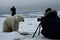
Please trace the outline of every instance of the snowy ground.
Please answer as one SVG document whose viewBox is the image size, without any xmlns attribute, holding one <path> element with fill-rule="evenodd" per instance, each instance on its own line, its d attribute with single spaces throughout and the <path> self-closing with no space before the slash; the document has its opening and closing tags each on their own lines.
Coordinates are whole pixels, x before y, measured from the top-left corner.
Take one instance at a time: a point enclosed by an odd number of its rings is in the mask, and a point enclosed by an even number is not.
<svg viewBox="0 0 60 40">
<path fill-rule="evenodd" d="M 20 34 L 16 32 L 12 32 L 8 33 L 6 32 L 2 32 L 3 28 L 2 30 L 3 26 L 3 23 L 5 19 L 6 18 L 1 17 L 3 18 L 0 17 L 0 40 L 52 40 L 50 39 L 44 38 L 41 34 L 38 36 L 37 32 L 34 38 L 32 38 L 32 37 L 33 34 L 37 27 L 39 23 L 38 21 L 37 23 L 37 18 L 24 18 L 25 21 L 20 23 L 19 26 L 19 32 L 27 32 L 31 34 L 32 34 L 32 35 L 28 35 L 24 36 L 25 35 L 20 35 Z"/>
</svg>

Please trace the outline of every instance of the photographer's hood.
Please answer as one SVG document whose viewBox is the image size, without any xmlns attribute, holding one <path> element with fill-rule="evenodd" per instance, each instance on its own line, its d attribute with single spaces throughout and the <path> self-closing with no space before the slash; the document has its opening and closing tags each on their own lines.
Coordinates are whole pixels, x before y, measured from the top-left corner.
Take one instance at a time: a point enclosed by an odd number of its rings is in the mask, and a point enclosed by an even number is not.
<svg viewBox="0 0 60 40">
<path fill-rule="evenodd" d="M 53 17 L 57 16 L 57 11 L 56 10 L 52 10 L 44 13 L 46 14 L 43 16 L 49 16 Z"/>
</svg>

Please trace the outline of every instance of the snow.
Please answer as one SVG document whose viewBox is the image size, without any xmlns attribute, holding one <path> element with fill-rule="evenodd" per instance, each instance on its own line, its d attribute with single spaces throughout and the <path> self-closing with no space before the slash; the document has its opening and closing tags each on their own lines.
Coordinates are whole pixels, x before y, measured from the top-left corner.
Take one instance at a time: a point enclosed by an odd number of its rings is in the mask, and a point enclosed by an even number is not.
<svg viewBox="0 0 60 40">
<path fill-rule="evenodd" d="M 37 17 L 35 18 L 24 18 L 24 22 L 19 23 L 19 30 L 17 31 L 22 32 L 27 32 L 33 34 L 31 35 L 25 35 L 27 36 L 22 35 L 15 31 L 13 32 L 8 32 L 10 33 L 6 32 L 2 32 L 3 30 L 3 23 L 6 18 L 2 17 L 0 17 L 0 40 L 52 40 L 50 39 L 45 38 L 41 33 L 38 37 L 38 34 L 36 32 L 36 34 L 33 39 L 32 36 L 36 29 L 39 23 L 38 21 L 37 23 Z M 7 15 L 6 14 L 6 16 L 7 16 Z"/>
</svg>

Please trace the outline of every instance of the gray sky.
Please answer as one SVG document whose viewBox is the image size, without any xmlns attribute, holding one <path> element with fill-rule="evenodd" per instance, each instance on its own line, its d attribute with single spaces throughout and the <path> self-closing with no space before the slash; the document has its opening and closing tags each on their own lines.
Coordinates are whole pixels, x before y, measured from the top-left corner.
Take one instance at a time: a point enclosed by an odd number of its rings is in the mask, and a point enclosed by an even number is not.
<svg viewBox="0 0 60 40">
<path fill-rule="evenodd" d="M 23 9 L 29 10 L 27 9 L 34 10 L 41 10 L 45 9 L 49 7 L 59 10 L 60 10 L 60 0 L 0 0 L 0 9 L 5 8 L 10 8 L 14 5 L 18 10 Z"/>
</svg>

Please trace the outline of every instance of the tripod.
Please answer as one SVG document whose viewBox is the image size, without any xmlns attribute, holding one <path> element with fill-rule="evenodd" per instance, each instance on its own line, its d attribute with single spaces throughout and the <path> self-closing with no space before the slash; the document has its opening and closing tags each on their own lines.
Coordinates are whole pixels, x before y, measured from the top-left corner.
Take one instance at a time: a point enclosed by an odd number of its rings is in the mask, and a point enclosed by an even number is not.
<svg viewBox="0 0 60 40">
<path fill-rule="evenodd" d="M 41 23 L 40 22 L 37 28 L 32 37 L 32 39 L 35 35 L 38 29 L 39 29 L 38 34 L 39 36 L 40 34 L 40 27 Z"/>
</svg>

